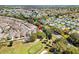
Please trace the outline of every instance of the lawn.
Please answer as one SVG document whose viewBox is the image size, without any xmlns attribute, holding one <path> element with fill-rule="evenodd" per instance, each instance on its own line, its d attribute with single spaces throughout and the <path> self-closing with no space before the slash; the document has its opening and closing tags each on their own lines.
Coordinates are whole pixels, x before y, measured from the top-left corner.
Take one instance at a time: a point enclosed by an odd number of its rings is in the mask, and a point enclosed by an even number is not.
<svg viewBox="0 0 79 59">
<path fill-rule="evenodd" d="M 43 47 L 42 43 L 40 42 L 39 42 L 35 44 L 29 49 L 28 53 L 29 51 L 29 54 L 35 54 L 39 52 Z"/>
<path fill-rule="evenodd" d="M 26 43 L 18 42 L 14 42 L 13 46 L 11 47 L 4 46 L 1 48 L 0 49 L 0 54 L 29 54 L 30 53 L 31 54 L 39 52 L 42 48 L 42 46 L 41 42 L 39 42 L 33 43 L 35 42 L 30 43 Z"/>
</svg>

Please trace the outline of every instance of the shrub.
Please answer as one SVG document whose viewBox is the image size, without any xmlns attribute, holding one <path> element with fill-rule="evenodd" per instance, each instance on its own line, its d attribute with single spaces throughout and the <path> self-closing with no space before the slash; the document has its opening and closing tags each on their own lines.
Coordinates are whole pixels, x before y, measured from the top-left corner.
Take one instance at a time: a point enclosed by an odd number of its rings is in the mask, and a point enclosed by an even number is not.
<svg viewBox="0 0 79 59">
<path fill-rule="evenodd" d="M 73 44 L 74 46 L 79 47 L 79 34 L 77 33 L 72 33 L 68 39 L 67 39 L 69 43 Z"/>
<path fill-rule="evenodd" d="M 44 32 L 37 32 L 37 38 L 41 39 L 46 38 L 46 36 Z"/>
<path fill-rule="evenodd" d="M 31 37 L 30 38 L 30 42 L 34 42 L 37 38 L 37 34 L 36 33 L 32 33 Z"/>
</svg>

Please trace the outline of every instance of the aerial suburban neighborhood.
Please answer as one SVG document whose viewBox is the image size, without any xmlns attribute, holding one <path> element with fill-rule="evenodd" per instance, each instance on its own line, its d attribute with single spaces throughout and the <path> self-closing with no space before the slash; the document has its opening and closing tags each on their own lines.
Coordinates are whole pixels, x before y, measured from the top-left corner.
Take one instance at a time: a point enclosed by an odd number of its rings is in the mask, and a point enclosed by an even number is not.
<svg viewBox="0 0 79 59">
<path fill-rule="evenodd" d="M 63 6 L 64 5 L 58 6 L 54 5 L 48 6 L 43 5 L 45 6 L 40 5 L 42 6 L 37 5 L 39 6 L 33 6 L 35 5 L 31 6 L 27 5 L 25 6 L 0 6 L 0 54 L 79 54 L 79 6 L 75 5 L 77 6 L 68 6 L 70 5 L 66 6 L 67 5 Z"/>
</svg>

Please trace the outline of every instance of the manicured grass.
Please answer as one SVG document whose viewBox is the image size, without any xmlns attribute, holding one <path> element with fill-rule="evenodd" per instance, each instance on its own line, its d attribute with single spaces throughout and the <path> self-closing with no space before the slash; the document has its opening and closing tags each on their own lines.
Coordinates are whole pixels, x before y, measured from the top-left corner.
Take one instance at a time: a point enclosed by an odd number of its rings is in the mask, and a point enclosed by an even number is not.
<svg viewBox="0 0 79 59">
<path fill-rule="evenodd" d="M 24 44 L 21 42 L 14 42 L 13 46 L 11 47 L 4 46 L 1 48 L 0 49 L 0 54 L 28 54 L 28 50 L 32 45 L 32 43 L 28 43 Z"/>
<path fill-rule="evenodd" d="M 39 52 L 43 47 L 41 42 L 39 42 L 35 44 L 28 50 L 29 54 L 34 54 Z"/>
<path fill-rule="evenodd" d="M 2 47 L 1 49 L 0 47 L 0 54 L 30 54 L 39 53 L 39 52 L 42 48 L 43 47 L 41 42 L 40 41 L 36 42 L 26 43 L 24 43 L 17 41 L 15 42 L 14 42 L 12 47 L 7 47 L 7 45 Z"/>
</svg>

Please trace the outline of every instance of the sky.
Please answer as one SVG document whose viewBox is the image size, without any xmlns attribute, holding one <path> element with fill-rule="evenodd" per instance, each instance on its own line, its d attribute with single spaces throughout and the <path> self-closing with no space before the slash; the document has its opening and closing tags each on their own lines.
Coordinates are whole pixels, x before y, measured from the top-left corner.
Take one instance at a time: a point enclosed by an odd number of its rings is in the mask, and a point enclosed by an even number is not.
<svg viewBox="0 0 79 59">
<path fill-rule="evenodd" d="M 0 7 L 7 7 L 20 8 L 51 8 L 64 7 L 79 7 L 79 5 L 0 5 Z"/>
</svg>

